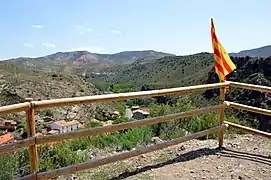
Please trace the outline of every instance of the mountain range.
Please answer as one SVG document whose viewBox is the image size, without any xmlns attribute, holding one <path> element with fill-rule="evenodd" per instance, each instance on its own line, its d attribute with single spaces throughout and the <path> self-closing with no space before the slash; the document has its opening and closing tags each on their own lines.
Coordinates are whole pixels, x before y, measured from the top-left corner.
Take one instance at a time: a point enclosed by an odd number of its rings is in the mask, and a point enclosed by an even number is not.
<svg viewBox="0 0 271 180">
<path fill-rule="evenodd" d="M 67 73 L 80 74 L 88 72 L 98 72 L 103 71 L 109 68 L 113 68 L 120 64 L 125 64 L 134 62 L 138 59 L 145 58 L 154 58 L 152 59 L 161 58 L 167 56 L 175 56 L 172 54 L 166 53 L 149 50 L 144 51 L 126 51 L 113 54 L 102 54 L 92 53 L 85 51 L 64 52 L 60 52 L 42 57 L 34 58 L 23 57 L 12 59 L 6 60 L 5 62 L 11 63 L 18 66 L 23 67 L 26 69 L 31 70 L 47 72 L 61 72 Z"/>
<path fill-rule="evenodd" d="M 99 75 L 92 75 L 91 77 L 96 80 L 103 81 L 107 81 L 111 83 L 128 83 L 135 84 L 139 86 L 146 85 L 152 88 L 156 88 L 160 87 L 163 88 L 180 86 L 184 86 L 201 83 L 207 81 L 207 73 L 210 72 L 213 67 L 213 53 L 198 53 L 193 55 L 181 56 L 168 56 L 160 58 L 146 58 L 140 59 L 131 64 L 124 66 L 120 67 L 116 70 L 111 72 L 115 72 L 109 76 Z M 270 46 L 266 46 L 249 50 L 245 50 L 238 53 L 230 53 L 233 60 L 235 56 L 236 57 L 247 57 L 245 56 L 254 57 L 262 57 L 271 56 L 271 44 Z"/>
<path fill-rule="evenodd" d="M 83 74 L 95 72 L 101 72 L 112 71 L 116 71 L 121 65 L 121 67 L 132 64 L 137 61 L 141 63 L 148 62 L 166 57 L 172 57 L 177 56 L 170 53 L 160 52 L 152 50 L 146 50 L 142 51 L 125 51 L 113 54 L 103 54 L 93 53 L 86 51 L 62 52 L 57 52 L 57 53 L 41 57 L 34 58 L 24 57 L 9 59 L 5 62 L 11 63 L 29 70 L 48 72 L 59 72 L 64 73 Z M 241 51 L 237 53 L 230 53 L 231 56 L 236 57 L 242 57 L 246 56 L 255 57 L 264 57 L 271 56 L 271 45 L 270 45 L 248 50 Z"/>
</svg>

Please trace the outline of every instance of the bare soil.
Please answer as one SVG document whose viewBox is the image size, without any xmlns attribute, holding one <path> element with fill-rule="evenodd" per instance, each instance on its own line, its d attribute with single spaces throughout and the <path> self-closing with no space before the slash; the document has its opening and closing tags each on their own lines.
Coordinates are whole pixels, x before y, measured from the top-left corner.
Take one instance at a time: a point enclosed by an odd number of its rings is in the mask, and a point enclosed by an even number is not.
<svg viewBox="0 0 271 180">
<path fill-rule="evenodd" d="M 122 161 L 106 165 L 97 168 L 77 173 L 75 179 L 105 179 L 112 180 L 125 179 L 133 180 L 146 179 L 169 180 L 184 180 L 193 179 L 191 180 L 203 179 L 226 180 L 231 179 L 246 180 L 244 179 L 267 180 L 271 180 L 271 141 L 266 138 L 259 137 L 251 135 L 228 135 L 224 142 L 224 148 L 220 149 L 217 148 L 218 144 L 217 140 L 194 140 L 175 146 L 166 149 L 143 155 Z"/>
</svg>

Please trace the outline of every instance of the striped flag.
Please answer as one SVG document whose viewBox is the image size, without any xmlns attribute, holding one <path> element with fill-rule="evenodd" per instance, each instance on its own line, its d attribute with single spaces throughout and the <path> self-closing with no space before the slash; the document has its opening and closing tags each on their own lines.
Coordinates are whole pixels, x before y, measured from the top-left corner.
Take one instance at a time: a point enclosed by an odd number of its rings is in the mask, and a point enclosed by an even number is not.
<svg viewBox="0 0 271 180">
<path fill-rule="evenodd" d="M 216 35 L 213 20 L 211 17 L 211 30 L 212 44 L 214 52 L 214 58 L 215 66 L 215 70 L 218 75 L 221 82 L 226 81 L 226 75 L 227 75 L 237 68 L 231 60 L 228 54 L 222 45 L 219 41 Z"/>
</svg>

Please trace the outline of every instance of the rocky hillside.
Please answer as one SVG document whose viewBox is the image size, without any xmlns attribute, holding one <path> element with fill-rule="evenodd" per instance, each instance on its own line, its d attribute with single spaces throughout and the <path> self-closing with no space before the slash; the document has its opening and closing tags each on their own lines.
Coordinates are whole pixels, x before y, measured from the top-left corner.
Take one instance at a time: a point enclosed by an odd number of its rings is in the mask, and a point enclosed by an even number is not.
<svg viewBox="0 0 271 180">
<path fill-rule="evenodd" d="M 264 58 L 248 57 L 237 57 L 232 59 L 234 63 L 235 63 L 237 67 L 235 71 L 229 75 L 228 74 L 227 80 L 239 82 L 261 85 L 271 87 L 271 57 Z M 259 107 L 267 109 L 271 109 L 271 95 L 267 93 L 263 93 L 255 91 L 246 90 L 238 89 L 232 89 L 227 95 L 227 100 L 237 102 L 255 107 Z M 260 129 L 271 133 L 271 121 L 270 117 L 253 113 L 248 113 L 252 119 L 256 118 L 260 120 Z M 213 69 L 208 75 L 208 80 L 204 83 L 211 83 L 218 82 L 218 77 Z M 206 98 L 213 98 L 218 96 L 218 91 L 210 90 L 205 92 Z M 238 112 L 241 118 L 247 117 L 244 115 L 248 112 Z"/>
<path fill-rule="evenodd" d="M 252 57 L 264 57 L 271 56 L 271 45 L 267 45 L 269 46 L 265 46 L 258 48 L 256 48 L 248 50 L 244 50 L 237 53 L 233 53 L 229 54 L 232 56 L 239 57 L 251 56 Z"/>
<path fill-rule="evenodd" d="M 42 100 L 49 99 L 62 98 L 91 95 L 99 93 L 98 90 L 89 83 L 87 83 L 82 79 L 77 76 L 73 75 L 68 75 L 52 73 L 42 73 L 30 72 L 10 64 L 4 62 L 0 62 L 0 77 L 1 75 L 0 84 L 0 105 L 6 105 L 18 103 L 23 102 L 25 98 L 32 98 L 35 100 Z M 117 109 L 115 105 L 111 103 L 100 103 L 98 104 L 84 105 L 69 107 L 63 107 L 59 108 L 47 109 L 37 111 L 36 117 L 37 125 L 43 125 L 44 119 L 49 117 L 53 120 L 70 120 L 74 119 L 79 120 L 83 122 L 87 122 L 93 118 L 100 115 L 98 113 L 107 112 L 111 112 Z M 25 119 L 24 113 L 20 113 L 15 115 L 7 115 L 2 118 L 9 119 L 20 120 Z"/>
<path fill-rule="evenodd" d="M 5 62 L 10 63 L 22 67 L 29 70 L 48 72 L 73 73 L 71 74 L 81 74 L 87 71 L 98 71 L 102 69 L 115 66 L 115 63 L 112 62 L 100 57 L 100 55 L 87 52 L 88 51 L 78 51 L 76 52 L 61 52 L 46 56 L 42 57 L 34 58 L 26 58 L 24 57 L 13 59 L 8 60 Z"/>
<path fill-rule="evenodd" d="M 163 53 L 150 50 L 151 51 L 130 51 L 122 52 L 114 54 L 103 54 L 91 53 L 86 51 L 64 52 L 60 52 L 42 57 L 35 58 L 31 58 L 23 57 L 14 59 L 6 60 L 7 63 L 11 63 L 29 70 L 48 72 L 73 73 L 78 75 L 95 72 L 102 72 L 109 68 L 113 68 L 116 67 L 116 64 L 122 63 L 126 64 L 131 63 L 138 59 L 151 57 L 154 58 L 160 58 L 166 56 L 172 56 L 172 54 Z"/>
</svg>

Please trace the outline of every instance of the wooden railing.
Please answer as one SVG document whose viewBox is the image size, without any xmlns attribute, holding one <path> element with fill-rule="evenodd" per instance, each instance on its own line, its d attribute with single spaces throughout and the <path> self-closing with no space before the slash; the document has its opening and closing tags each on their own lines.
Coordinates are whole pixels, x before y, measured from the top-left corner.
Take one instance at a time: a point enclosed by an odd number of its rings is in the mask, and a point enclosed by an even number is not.
<svg viewBox="0 0 271 180">
<path fill-rule="evenodd" d="M 224 130 L 228 127 L 239 129 L 244 131 L 271 139 L 271 133 L 264 132 L 229 122 L 224 122 L 224 114 L 225 108 L 231 107 L 271 116 L 271 110 L 269 110 L 253 107 L 236 103 L 225 101 L 225 88 L 231 87 L 240 88 L 265 92 L 271 92 L 271 87 L 260 86 L 234 82 L 222 82 L 224 83 L 219 83 L 193 86 L 158 90 L 114 94 L 79 97 L 58 99 L 38 101 L 34 101 L 28 99 L 29 102 L 0 107 L 0 115 L 20 112 L 25 110 L 28 130 L 28 139 L 18 141 L 11 144 L 0 146 L 0 155 L 6 153 L 15 151 L 22 148 L 29 147 L 31 174 L 22 178 L 23 179 L 46 179 L 69 174 L 106 164 L 136 156 L 178 144 L 187 141 L 207 135 L 211 133 L 219 132 L 219 147 L 223 147 L 223 142 Z M 37 109 L 50 108 L 64 106 L 69 106 L 79 104 L 85 104 L 118 100 L 123 100 L 135 98 L 140 98 L 173 95 L 177 95 L 185 93 L 211 89 L 216 89 L 220 87 L 220 104 L 204 108 L 173 114 L 157 117 L 106 126 L 104 127 L 91 128 L 60 134 L 45 136 L 35 136 L 36 132 L 35 123 L 35 110 Z M 142 126 L 150 125 L 163 122 L 167 122 L 171 120 L 189 117 L 209 113 L 211 112 L 219 112 L 220 116 L 220 121 L 218 126 L 202 131 L 183 137 L 157 144 L 144 148 L 122 153 L 108 157 L 92 160 L 82 163 L 61 168 L 45 172 L 38 172 L 38 160 L 37 145 L 44 144 L 82 137 L 101 134 Z"/>
</svg>

